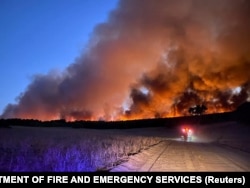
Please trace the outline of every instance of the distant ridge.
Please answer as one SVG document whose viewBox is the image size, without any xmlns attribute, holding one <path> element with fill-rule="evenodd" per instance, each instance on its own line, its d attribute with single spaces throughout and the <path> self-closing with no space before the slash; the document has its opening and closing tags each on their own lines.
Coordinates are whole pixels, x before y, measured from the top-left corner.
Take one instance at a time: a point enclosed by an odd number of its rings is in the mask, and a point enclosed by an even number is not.
<svg viewBox="0 0 250 188">
<path fill-rule="evenodd" d="M 237 108 L 237 110 L 235 112 L 235 117 L 238 122 L 244 123 L 248 123 L 250 126 L 250 102 L 246 102 L 242 104 Z"/>
<path fill-rule="evenodd" d="M 11 128 L 11 126 L 17 126 L 40 127 L 56 127 L 79 128 L 104 129 L 128 129 L 133 128 L 156 127 L 162 126 L 169 127 L 174 127 L 178 125 L 187 124 L 195 124 L 197 125 L 210 124 L 229 121 L 237 121 L 242 123 L 246 123 L 250 124 L 250 102 L 246 102 L 239 106 L 235 111 L 231 112 L 220 113 L 199 115 L 194 115 L 178 117 L 164 118 L 140 119 L 136 120 L 116 121 L 81 121 L 67 122 L 63 119 L 59 120 L 45 121 L 36 120 L 32 119 L 0 119 L 0 128 Z"/>
<path fill-rule="evenodd" d="M 0 119 L 0 127 L 3 128 L 15 126 L 38 127 L 56 127 L 79 128 L 103 129 L 127 129 L 136 128 L 153 127 L 157 127 L 162 126 L 171 128 L 182 124 L 200 124 L 198 125 L 207 124 L 220 122 L 227 121 L 233 121 L 235 116 L 234 117 L 233 112 L 228 112 L 226 113 L 210 114 L 200 115 L 188 116 L 178 117 L 164 118 L 142 119 L 135 120 L 117 121 L 81 121 L 67 122 L 63 119 L 61 120 L 43 121 L 31 119 Z"/>
</svg>

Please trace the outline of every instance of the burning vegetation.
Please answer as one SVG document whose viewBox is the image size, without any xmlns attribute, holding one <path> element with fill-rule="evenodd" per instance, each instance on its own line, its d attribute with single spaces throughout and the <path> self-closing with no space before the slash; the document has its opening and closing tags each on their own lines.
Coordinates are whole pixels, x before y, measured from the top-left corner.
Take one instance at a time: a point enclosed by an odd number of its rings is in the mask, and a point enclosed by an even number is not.
<svg viewBox="0 0 250 188">
<path fill-rule="evenodd" d="M 108 22 L 96 25 L 85 51 L 62 73 L 49 73 L 45 75 L 36 75 L 25 91 L 19 96 L 16 104 L 9 104 L 1 116 L 3 118 L 18 118 L 48 120 L 58 119 L 75 120 L 119 120 L 177 116 L 188 115 L 190 106 L 204 104 L 207 108 L 206 113 L 212 113 L 225 112 L 234 110 L 242 103 L 250 100 L 250 12 L 250 2 L 246 0 L 203 0 L 146 0 L 142 1 L 126 0 L 120 0 L 116 9 L 110 12 Z"/>
</svg>

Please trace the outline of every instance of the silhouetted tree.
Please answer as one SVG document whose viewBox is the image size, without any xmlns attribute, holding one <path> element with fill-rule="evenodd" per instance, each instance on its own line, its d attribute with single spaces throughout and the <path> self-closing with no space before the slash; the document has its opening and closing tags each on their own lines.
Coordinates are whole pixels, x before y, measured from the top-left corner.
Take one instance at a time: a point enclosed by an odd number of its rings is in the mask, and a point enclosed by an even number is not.
<svg viewBox="0 0 250 188">
<path fill-rule="evenodd" d="M 190 114 L 195 115 L 202 115 L 207 109 L 207 107 L 206 106 L 202 104 L 203 105 L 197 105 L 193 107 L 190 107 L 188 111 L 189 111 Z"/>
</svg>

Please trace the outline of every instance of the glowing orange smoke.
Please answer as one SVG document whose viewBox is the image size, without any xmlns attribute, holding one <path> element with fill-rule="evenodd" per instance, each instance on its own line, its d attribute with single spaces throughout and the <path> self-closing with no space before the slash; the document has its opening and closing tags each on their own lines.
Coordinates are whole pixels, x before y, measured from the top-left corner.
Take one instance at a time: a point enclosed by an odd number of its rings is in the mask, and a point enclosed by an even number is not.
<svg viewBox="0 0 250 188">
<path fill-rule="evenodd" d="M 3 118 L 27 118 L 49 120 L 56 118 L 62 118 L 70 121 L 77 120 L 121 120 L 166 117 L 188 115 L 188 108 L 199 103 L 208 106 L 206 113 L 216 113 L 234 110 L 242 103 L 250 99 L 250 26 L 249 22 L 250 14 L 250 1 L 222 0 L 145 0 L 141 1 L 129 0 L 121 0 L 116 9 L 111 12 L 107 22 L 97 25 L 93 32 L 88 48 L 81 56 L 62 73 L 49 73 L 45 75 L 37 75 L 20 97 L 17 104 L 9 104 L 1 116 Z"/>
</svg>

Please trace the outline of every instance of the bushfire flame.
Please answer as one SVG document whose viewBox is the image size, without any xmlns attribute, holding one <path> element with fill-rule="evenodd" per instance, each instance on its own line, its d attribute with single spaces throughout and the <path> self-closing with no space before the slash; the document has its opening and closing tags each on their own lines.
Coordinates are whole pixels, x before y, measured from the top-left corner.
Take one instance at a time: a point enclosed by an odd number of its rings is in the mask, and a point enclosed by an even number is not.
<svg viewBox="0 0 250 188">
<path fill-rule="evenodd" d="M 216 113 L 234 110 L 238 105 L 250 99 L 250 1 L 244 0 L 176 0 L 145 0 L 141 1 L 129 0 L 120 0 L 116 9 L 110 12 L 108 21 L 96 26 L 89 41 L 88 48 L 62 73 L 49 73 L 45 75 L 36 75 L 33 81 L 28 86 L 25 92 L 20 95 L 16 104 L 7 105 L 1 117 L 6 118 L 18 118 L 48 120 L 58 119 L 75 120 L 119 120 L 163 117 L 187 115 L 189 107 L 196 104 L 203 104 L 207 106 L 207 113 Z"/>
</svg>

